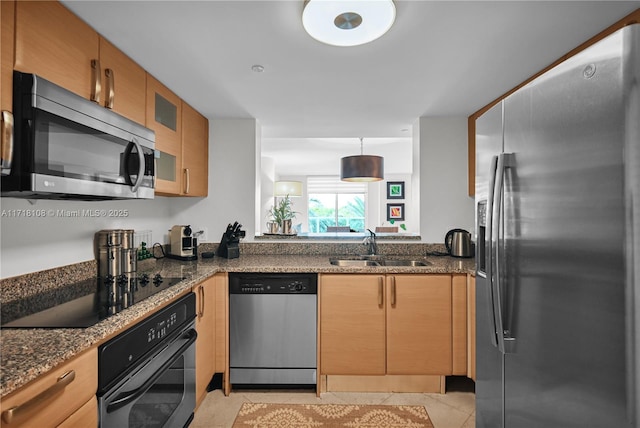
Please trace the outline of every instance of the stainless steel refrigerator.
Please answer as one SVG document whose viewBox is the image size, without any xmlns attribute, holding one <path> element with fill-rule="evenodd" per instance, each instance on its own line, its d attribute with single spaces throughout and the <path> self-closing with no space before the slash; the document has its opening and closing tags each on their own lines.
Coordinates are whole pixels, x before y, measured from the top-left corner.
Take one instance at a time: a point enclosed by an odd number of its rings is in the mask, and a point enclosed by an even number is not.
<svg viewBox="0 0 640 428">
<path fill-rule="evenodd" d="M 480 117 L 476 123 L 476 160 L 477 310 L 476 427 L 491 428 L 639 427 L 640 323 L 640 65 L 640 24 L 622 29 L 535 79 Z"/>
</svg>

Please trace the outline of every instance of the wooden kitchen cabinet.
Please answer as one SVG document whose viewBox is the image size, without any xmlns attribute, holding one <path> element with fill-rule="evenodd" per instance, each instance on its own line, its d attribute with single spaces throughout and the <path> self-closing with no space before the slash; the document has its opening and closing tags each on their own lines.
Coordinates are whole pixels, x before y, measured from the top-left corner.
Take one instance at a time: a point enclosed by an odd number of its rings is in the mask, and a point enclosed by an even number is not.
<svg viewBox="0 0 640 428">
<path fill-rule="evenodd" d="M 207 387 L 211 380 L 215 371 L 215 334 L 216 306 L 215 279 L 212 277 L 197 285 L 194 289 L 196 296 L 196 330 L 198 335 L 196 345 L 196 407 L 200 404 L 205 397 L 207 392 Z"/>
<path fill-rule="evenodd" d="M 182 103 L 182 170 L 183 178 L 181 194 L 185 196 L 193 196 L 206 197 L 208 194 L 208 120 L 184 101 Z"/>
<path fill-rule="evenodd" d="M 13 137 L 13 114 L 12 98 L 13 76 L 14 38 L 15 8 L 14 0 L 0 1 L 1 30 L 0 39 L 2 41 L 0 45 L 0 146 L 0 156 L 3 161 L 11 146 Z"/>
<path fill-rule="evenodd" d="M 156 185 L 155 192 L 160 195 L 180 195 L 182 191 L 182 103 L 179 97 L 151 75 L 147 73 L 146 100 L 146 126 L 155 131 L 156 149 L 160 154 L 156 159 Z"/>
<path fill-rule="evenodd" d="M 384 275 L 321 275 L 320 300 L 320 374 L 383 375 L 386 369 L 385 319 L 384 296 Z"/>
<path fill-rule="evenodd" d="M 77 411 L 82 411 L 73 419 L 86 420 L 86 409 L 81 409 L 96 395 L 98 374 L 97 363 L 97 347 L 92 349 L 53 369 L 22 388 L 6 396 L 0 403 L 2 426 L 21 427 L 55 427 L 63 423 Z"/>
<path fill-rule="evenodd" d="M 387 323 L 387 374 L 408 374 L 447 375 L 452 374 L 452 332 L 451 275 L 430 275 L 409 274 L 405 275 L 387 275 L 386 311 Z"/>
<path fill-rule="evenodd" d="M 452 371 L 451 275 L 357 275 L 322 275 L 320 300 L 320 346 L 321 374 L 352 375 L 449 375 Z"/>
<path fill-rule="evenodd" d="M 467 361 L 468 355 L 468 308 L 467 301 L 468 297 L 467 282 L 467 275 L 453 275 L 452 280 L 452 375 L 461 375 L 466 376 L 468 367 Z"/>
<path fill-rule="evenodd" d="M 99 36 L 99 53 L 102 81 L 102 90 L 101 105 L 106 107 L 139 124 L 144 124 L 146 119 L 146 71 L 107 40 Z"/>
<path fill-rule="evenodd" d="M 15 52 L 14 68 L 20 71 L 36 74 L 90 100 L 96 85 L 94 81 L 100 77 L 91 66 L 92 60 L 98 59 L 99 49 L 99 38 L 97 33 L 89 26 L 58 2 L 48 1 L 17 1 L 16 6 Z"/>
<path fill-rule="evenodd" d="M 196 408 L 200 405 L 207 393 L 207 387 L 215 373 L 222 373 L 226 379 L 227 367 L 226 351 L 227 335 L 227 295 L 228 282 L 226 273 L 218 273 L 195 286 L 193 291 L 196 295 L 196 330 L 198 334 L 196 345 Z"/>
<path fill-rule="evenodd" d="M 468 332 L 467 339 L 467 376 L 475 381 L 476 379 L 476 280 L 475 276 L 468 275 L 467 300 L 467 327 L 468 325 L 467 332 Z"/>
<path fill-rule="evenodd" d="M 36 74 L 85 98 L 96 102 L 140 124 L 145 124 L 145 88 L 146 72 L 138 65 L 60 3 L 52 1 L 37 1 L 31 2 L 19 1 L 16 8 L 15 49 L 15 69 L 24 72 Z"/>
<path fill-rule="evenodd" d="M 94 396 L 70 416 L 61 423 L 57 428 L 73 428 L 96 427 L 98 426 L 98 408 L 97 397 Z"/>
</svg>

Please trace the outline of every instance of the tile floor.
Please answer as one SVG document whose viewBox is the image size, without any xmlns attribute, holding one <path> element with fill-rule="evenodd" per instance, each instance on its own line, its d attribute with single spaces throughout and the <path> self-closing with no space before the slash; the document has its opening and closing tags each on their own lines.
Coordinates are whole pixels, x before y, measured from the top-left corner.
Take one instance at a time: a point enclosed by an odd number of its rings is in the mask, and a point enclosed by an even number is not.
<svg viewBox="0 0 640 428">
<path fill-rule="evenodd" d="M 196 413 L 190 428 L 231 428 L 239 409 L 244 402 L 290 403 L 305 404 L 309 403 L 358 404 L 423 405 L 426 409 L 431 418 L 435 428 L 475 428 L 475 397 L 473 391 L 473 382 L 465 380 L 455 381 L 447 385 L 447 394 L 407 393 L 343 393 L 333 392 L 323 393 L 319 399 L 313 391 L 244 390 L 234 391 L 226 398 L 219 389 L 209 393 Z"/>
</svg>

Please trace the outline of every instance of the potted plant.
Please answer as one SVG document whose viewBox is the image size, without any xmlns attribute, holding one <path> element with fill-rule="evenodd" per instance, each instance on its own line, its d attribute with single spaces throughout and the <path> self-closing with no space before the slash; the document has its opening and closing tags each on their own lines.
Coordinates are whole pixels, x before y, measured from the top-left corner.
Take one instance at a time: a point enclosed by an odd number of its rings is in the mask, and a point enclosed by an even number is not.
<svg viewBox="0 0 640 428">
<path fill-rule="evenodd" d="M 274 222 L 276 222 L 280 227 L 281 233 L 286 234 L 291 234 L 291 221 L 295 216 L 296 212 L 292 210 L 291 201 L 288 194 L 286 196 L 282 199 L 268 211 L 269 214 Z"/>
</svg>

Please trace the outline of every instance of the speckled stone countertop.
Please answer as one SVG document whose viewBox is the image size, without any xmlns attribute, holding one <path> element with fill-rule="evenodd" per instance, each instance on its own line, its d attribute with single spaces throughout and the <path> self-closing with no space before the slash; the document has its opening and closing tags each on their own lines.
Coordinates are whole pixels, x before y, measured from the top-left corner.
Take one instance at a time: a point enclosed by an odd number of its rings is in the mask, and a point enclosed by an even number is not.
<svg viewBox="0 0 640 428">
<path fill-rule="evenodd" d="M 342 267 L 331 265 L 329 259 L 338 255 L 244 254 L 238 258 L 227 260 L 218 257 L 189 262 L 182 262 L 169 259 L 148 260 L 138 266 L 138 273 L 160 274 L 166 277 L 182 276 L 186 279 L 172 287 L 148 298 L 86 329 L 0 329 L 0 351 L 2 358 L 0 365 L 0 399 L 69 359 L 92 347 L 100 344 L 192 289 L 195 285 L 218 272 L 307 272 L 330 273 L 446 273 L 473 274 L 475 267 L 473 259 L 456 259 L 449 257 L 399 255 L 393 257 L 426 260 L 429 265 L 421 267 Z M 16 292 L 3 291 L 3 305 Z M 12 281 L 2 279 L 2 288 L 6 288 Z M 36 277 L 29 273 L 31 281 Z"/>
</svg>

